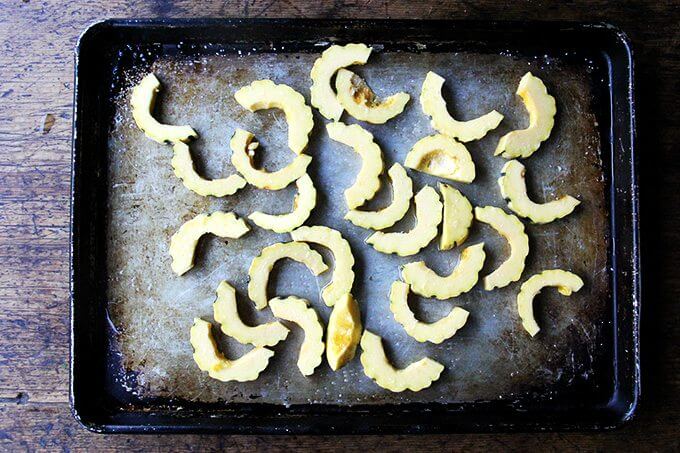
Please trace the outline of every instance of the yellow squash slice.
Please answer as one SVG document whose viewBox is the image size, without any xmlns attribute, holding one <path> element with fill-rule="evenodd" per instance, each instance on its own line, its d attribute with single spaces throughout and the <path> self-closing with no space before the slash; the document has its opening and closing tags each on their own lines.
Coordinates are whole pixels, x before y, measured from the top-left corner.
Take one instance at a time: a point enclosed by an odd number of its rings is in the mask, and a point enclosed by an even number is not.
<svg viewBox="0 0 680 453">
<path fill-rule="evenodd" d="M 150 73 L 142 79 L 140 83 L 132 89 L 131 100 L 132 115 L 137 125 L 144 133 L 149 138 L 159 143 L 169 144 L 179 142 L 186 142 L 191 139 L 197 137 L 197 133 L 188 125 L 178 126 L 161 124 L 151 115 L 155 104 L 156 96 L 160 89 L 160 83 L 154 74 Z"/>
<path fill-rule="evenodd" d="M 529 126 L 525 129 L 512 131 L 502 137 L 497 146 L 495 153 L 509 159 L 516 158 L 525 158 L 531 156 L 539 147 L 542 142 L 548 139 L 554 125 L 554 117 L 556 113 L 556 106 L 555 99 L 547 93 L 547 89 L 541 79 L 532 75 L 531 72 L 527 72 L 521 79 L 516 93 L 521 97 L 529 114 Z"/>
<path fill-rule="evenodd" d="M 386 233 L 378 231 L 367 238 L 366 242 L 372 245 L 377 251 L 388 254 L 392 253 L 402 256 L 408 256 L 416 254 L 436 237 L 438 226 L 442 219 L 442 205 L 437 191 L 431 187 L 426 185 L 415 195 L 416 224 L 414 228 L 407 232 L 392 232 Z"/>
<path fill-rule="evenodd" d="M 532 337 L 536 335 L 540 329 L 534 318 L 533 305 L 533 300 L 538 293 L 545 287 L 556 287 L 559 293 L 565 296 L 569 296 L 574 292 L 578 292 L 584 284 L 581 278 L 575 274 L 562 270 L 556 269 L 554 270 L 546 270 L 529 278 L 527 281 L 522 284 L 520 291 L 517 297 L 518 312 L 523 326 Z"/>
<path fill-rule="evenodd" d="M 320 254 L 310 248 L 307 244 L 300 242 L 290 242 L 286 243 L 278 243 L 265 247 L 260 254 L 260 255 L 254 258 L 249 269 L 249 275 L 248 292 L 250 299 L 254 302 L 257 309 L 262 311 L 267 305 L 267 286 L 270 273 L 277 261 L 281 259 L 288 258 L 303 264 L 307 266 L 314 275 L 318 275 L 326 271 L 329 267 L 324 263 Z"/>
<path fill-rule="evenodd" d="M 248 326 L 242 321 L 238 312 L 235 289 L 227 282 L 222 280 L 217 289 L 217 298 L 213 305 L 214 319 L 221 327 L 222 332 L 226 335 L 231 337 L 243 344 L 251 344 L 256 347 L 273 346 L 282 341 L 287 337 L 289 330 L 279 322 L 272 322 L 255 326 Z"/>
<path fill-rule="evenodd" d="M 288 127 L 288 145 L 293 152 L 300 154 L 305 150 L 308 144 L 308 137 L 313 127 L 313 116 L 311 108 L 307 105 L 303 96 L 292 88 L 284 84 L 276 84 L 270 80 L 256 80 L 249 85 L 238 90 L 234 95 L 237 102 L 245 108 L 253 112 L 263 109 L 277 108 L 283 110 Z"/>
<path fill-rule="evenodd" d="M 254 212 L 249 215 L 249 219 L 262 228 L 280 233 L 289 232 L 303 224 L 309 217 L 316 204 L 316 198 L 317 192 L 310 177 L 306 174 L 296 181 L 298 192 L 294 199 L 293 206 L 293 210 L 289 213 L 277 215 L 268 214 L 258 211 Z"/>
<path fill-rule="evenodd" d="M 380 148 L 373 140 L 373 135 L 357 124 L 349 125 L 339 122 L 326 124 L 327 131 L 331 139 L 351 147 L 362 159 L 362 166 L 353 185 L 344 192 L 345 198 L 349 209 L 355 209 L 371 199 L 380 188 L 380 181 L 379 177 L 383 170 L 382 152 Z"/>
<path fill-rule="evenodd" d="M 304 340 L 301 346 L 297 363 L 299 369 L 303 375 L 308 376 L 313 374 L 316 367 L 321 364 L 325 346 L 323 340 L 323 327 L 319 318 L 316 312 L 312 307 L 308 307 L 308 302 L 304 299 L 293 297 L 285 298 L 273 298 L 269 303 L 273 314 L 278 318 L 293 322 L 302 328 L 305 335 Z"/>
<path fill-rule="evenodd" d="M 557 200 L 541 204 L 535 203 L 529 199 L 526 187 L 525 174 L 526 170 L 523 164 L 516 160 L 511 160 L 504 165 L 498 182 L 503 198 L 508 201 L 508 207 L 519 216 L 529 218 L 533 223 L 543 224 L 551 222 L 556 219 L 565 217 L 573 211 L 581 202 L 577 199 L 568 195 L 564 196 Z"/>
<path fill-rule="evenodd" d="M 335 263 L 332 280 L 322 291 L 322 297 L 327 306 L 333 306 L 338 299 L 351 292 L 352 287 L 354 280 L 354 273 L 352 269 L 355 261 L 349 244 L 337 230 L 324 226 L 303 226 L 292 232 L 291 236 L 294 241 L 303 242 L 309 242 L 317 244 L 327 248 L 333 253 Z"/>
<path fill-rule="evenodd" d="M 235 381 L 240 382 L 254 381 L 258 378 L 260 373 L 267 367 L 270 359 L 275 353 L 269 349 L 257 347 L 235 360 L 227 360 L 219 350 L 211 331 L 212 324 L 196 317 L 190 332 L 190 342 L 194 350 L 193 357 L 195 362 L 202 371 L 207 371 L 210 377 L 223 382 Z"/>
<path fill-rule="evenodd" d="M 236 174 L 231 175 L 226 178 L 211 180 L 202 178 L 196 171 L 190 152 L 189 146 L 181 142 L 176 142 L 173 147 L 174 154 L 171 163 L 174 173 L 183 183 L 188 189 L 202 196 L 210 196 L 221 197 L 233 194 L 245 186 L 246 182 L 242 177 Z"/>
<path fill-rule="evenodd" d="M 260 189 L 279 190 L 284 188 L 304 175 L 308 166 L 311 162 L 312 158 L 305 154 L 297 155 L 290 164 L 279 170 L 272 172 L 254 168 L 252 161 L 252 155 L 259 144 L 253 141 L 254 135 L 247 131 L 238 128 L 230 140 L 230 146 L 232 150 L 232 163 L 239 173 L 245 178 L 247 182 Z"/>
<path fill-rule="evenodd" d="M 371 53 L 372 49 L 363 44 L 348 44 L 344 46 L 334 45 L 325 50 L 322 54 L 315 62 L 311 71 L 312 86 L 310 90 L 311 98 L 311 104 L 318 109 L 321 114 L 326 118 L 331 120 L 338 121 L 342 115 L 343 107 L 337 98 L 331 86 L 331 79 L 338 70 L 353 65 L 362 65 L 366 63 Z"/>
<path fill-rule="evenodd" d="M 416 392 L 431 386 L 432 382 L 438 380 L 444 369 L 443 365 L 429 358 L 424 358 L 411 364 L 403 369 L 396 369 L 387 359 L 382 343 L 382 338 L 365 329 L 361 339 L 362 354 L 360 358 L 364 372 L 367 376 L 375 381 L 377 385 L 393 392 L 401 392 L 407 389 Z"/>
<path fill-rule="evenodd" d="M 346 294 L 336 301 L 329 319 L 327 328 L 326 351 L 326 356 L 331 369 L 338 370 L 351 360 L 355 355 L 356 349 L 360 340 L 362 328 L 360 311 L 357 303 L 351 294 Z"/>
<path fill-rule="evenodd" d="M 435 134 L 421 139 L 414 145 L 407 155 L 405 161 L 405 166 L 412 169 L 435 176 L 461 182 L 470 183 L 475 179 L 475 167 L 469 152 L 464 145 L 451 138 L 441 134 Z"/>
<path fill-rule="evenodd" d="M 439 247 L 440 250 L 449 250 L 456 246 L 460 245 L 467 239 L 469 231 L 473 218 L 473 213 L 472 206 L 465 196 L 456 189 L 444 183 L 440 183 L 439 187 L 443 200 L 443 217 L 442 230 Z"/>
<path fill-rule="evenodd" d="M 406 264 L 402 270 L 402 279 L 410 285 L 413 292 L 425 297 L 434 297 L 441 300 L 456 297 L 471 290 L 478 281 L 478 275 L 482 268 L 485 260 L 484 244 L 480 243 L 466 248 L 462 251 L 458 264 L 448 276 L 441 276 L 428 268 L 424 261 L 415 262 Z"/>
<path fill-rule="evenodd" d="M 237 218 L 236 215 L 230 212 L 218 212 L 220 211 L 209 214 L 200 214 L 183 224 L 171 238 L 169 253 L 172 259 L 172 269 L 176 274 L 181 275 L 190 270 L 194 265 L 194 252 L 200 238 L 205 234 L 212 234 L 220 237 L 236 239 L 242 236 L 248 232 L 249 228 L 243 219 Z"/>
<path fill-rule="evenodd" d="M 387 172 L 392 182 L 392 201 L 390 205 L 382 209 L 375 211 L 365 211 L 353 209 L 349 210 L 344 218 L 356 225 L 365 228 L 380 230 L 393 226 L 398 221 L 408 212 L 410 201 L 413 195 L 413 185 L 411 180 L 404 169 L 399 163 L 395 163 Z"/>
<path fill-rule="evenodd" d="M 384 124 L 390 119 L 395 117 L 401 113 L 410 99 L 410 96 L 404 92 L 397 93 L 384 99 L 379 99 L 363 79 L 356 74 L 346 69 L 340 69 L 337 73 L 335 85 L 337 92 L 337 98 L 344 109 L 354 118 L 363 121 L 374 124 Z"/>
<path fill-rule="evenodd" d="M 496 128 L 503 119 L 503 115 L 494 110 L 484 115 L 473 120 L 465 121 L 457 121 L 448 113 L 446 102 L 442 96 L 441 92 L 445 79 L 434 72 L 429 71 L 423 83 L 421 91 L 420 101 L 423 112 L 431 118 L 432 127 L 439 132 L 462 142 L 467 142 L 480 139 L 486 135 L 488 131 Z"/>
<path fill-rule="evenodd" d="M 477 220 L 488 224 L 506 239 L 510 247 L 510 255 L 497 269 L 484 278 L 484 288 L 489 291 L 497 287 L 501 288 L 506 286 L 512 282 L 519 280 L 525 267 L 525 261 L 529 251 L 529 246 L 528 237 L 524 230 L 524 225 L 516 216 L 506 213 L 500 208 L 489 206 L 483 207 L 475 207 L 475 216 Z"/>
<path fill-rule="evenodd" d="M 418 320 L 408 306 L 409 285 L 400 281 L 395 281 L 392 285 L 390 295 L 390 308 L 397 322 L 403 326 L 407 334 L 415 339 L 419 342 L 430 342 L 435 344 L 439 344 L 448 339 L 454 336 L 457 331 L 464 326 L 470 313 L 459 307 L 454 307 L 448 315 L 438 321 L 431 323 L 426 323 Z"/>
</svg>

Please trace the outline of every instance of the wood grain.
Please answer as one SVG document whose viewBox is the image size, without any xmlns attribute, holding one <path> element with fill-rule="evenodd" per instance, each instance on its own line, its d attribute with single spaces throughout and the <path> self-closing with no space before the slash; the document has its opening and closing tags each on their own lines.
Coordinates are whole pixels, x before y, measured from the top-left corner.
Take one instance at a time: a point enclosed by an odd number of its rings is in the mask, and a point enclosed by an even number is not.
<svg viewBox="0 0 680 453">
<path fill-rule="evenodd" d="M 675 272 L 680 266 L 678 223 L 680 208 L 674 198 L 679 191 L 680 159 L 676 158 L 679 120 L 677 86 L 680 9 L 676 1 L 626 1 L 512 2 L 487 0 L 469 1 L 328 1 L 263 0 L 227 1 L 157 0 L 148 2 L 113 0 L 106 2 L 35 0 L 7 0 L 0 3 L 0 448 L 16 450 L 55 449 L 131 449 L 272 450 L 403 449 L 529 449 L 624 449 L 633 443 L 642 449 L 673 450 L 680 448 L 677 426 L 680 421 L 680 357 L 677 346 L 680 339 L 680 312 L 674 304 L 680 297 L 680 281 Z M 638 98 L 639 154 L 641 165 L 645 286 L 643 309 L 643 400 L 637 419 L 619 431 L 599 434 L 560 433 L 552 434 L 480 435 L 368 438 L 169 436 L 97 436 L 82 430 L 70 415 L 68 405 L 68 231 L 70 143 L 73 88 L 73 51 L 78 35 L 93 21 L 113 17 L 318 17 L 473 19 L 536 19 L 538 10 L 542 19 L 605 21 L 618 25 L 631 37 L 635 51 Z"/>
</svg>

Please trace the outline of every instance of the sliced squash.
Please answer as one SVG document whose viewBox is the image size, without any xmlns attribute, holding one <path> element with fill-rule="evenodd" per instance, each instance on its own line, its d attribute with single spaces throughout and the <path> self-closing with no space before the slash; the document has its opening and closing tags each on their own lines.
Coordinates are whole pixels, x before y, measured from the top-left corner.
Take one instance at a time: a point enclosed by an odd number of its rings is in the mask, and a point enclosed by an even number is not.
<svg viewBox="0 0 680 453">
<path fill-rule="evenodd" d="M 525 261 L 529 251 L 529 246 L 528 237 L 524 230 L 524 225 L 516 216 L 506 213 L 500 208 L 489 206 L 483 207 L 475 207 L 475 216 L 477 220 L 488 224 L 506 239 L 510 247 L 510 255 L 497 269 L 484 278 L 484 288 L 489 291 L 497 287 L 502 288 L 515 281 L 519 280 L 523 272 L 525 265 Z"/>
<path fill-rule="evenodd" d="M 508 207 L 519 216 L 529 218 L 533 223 L 543 224 L 551 222 L 556 219 L 565 217 L 572 212 L 580 203 L 580 201 L 568 195 L 564 196 L 557 200 L 541 204 L 535 203 L 528 197 L 526 186 L 525 176 L 526 170 L 523 164 L 516 160 L 511 160 L 504 165 L 498 182 L 503 198 L 508 201 Z"/>
<path fill-rule="evenodd" d="M 277 261 L 284 258 L 288 258 L 303 264 L 307 266 L 314 275 L 318 275 L 326 271 L 329 267 L 324 263 L 320 254 L 310 248 L 307 244 L 300 242 L 290 242 L 286 243 L 276 243 L 266 247 L 262 251 L 258 257 L 254 258 L 249 269 L 249 275 L 248 292 L 250 299 L 254 302 L 257 309 L 260 310 L 267 306 L 267 286 L 270 273 Z"/>
<path fill-rule="evenodd" d="M 412 169 L 435 176 L 461 182 L 470 183 L 475 179 L 475 167 L 469 152 L 464 145 L 447 136 L 440 134 L 435 134 L 421 139 L 414 145 L 407 155 L 405 161 L 405 166 Z"/>
<path fill-rule="evenodd" d="M 380 148 L 373 140 L 373 135 L 357 124 L 349 125 L 339 122 L 326 124 L 326 127 L 330 138 L 351 147 L 362 159 L 362 166 L 353 185 L 344 192 L 347 205 L 349 209 L 355 209 L 371 199 L 380 188 L 380 181 L 379 176 L 383 170 L 382 152 Z"/>
<path fill-rule="evenodd" d="M 249 228 L 243 219 L 237 218 L 236 215 L 230 212 L 218 212 L 220 211 L 209 214 L 200 214 L 183 224 L 171 238 L 169 253 L 172 259 L 171 267 L 176 274 L 181 275 L 190 270 L 194 265 L 194 252 L 200 238 L 205 234 L 213 234 L 220 237 L 236 239 L 242 236 L 248 232 Z"/>
<path fill-rule="evenodd" d="M 130 101 L 132 110 L 132 115 L 137 125 L 144 133 L 149 138 L 159 143 L 168 144 L 179 142 L 186 142 L 198 136 L 196 132 L 188 125 L 178 126 L 162 124 L 157 121 L 152 115 L 155 104 L 156 96 L 160 89 L 160 83 L 154 74 L 150 73 L 142 79 L 138 85 L 133 88 Z"/>
<path fill-rule="evenodd" d="M 439 247 L 440 250 L 449 250 L 456 246 L 460 245 L 467 239 L 469 231 L 473 218 L 473 213 L 472 206 L 466 197 L 456 189 L 444 183 L 440 183 L 439 187 L 443 200 L 443 217 L 442 230 Z"/>
<path fill-rule="evenodd" d="M 485 260 L 484 244 L 480 243 L 466 248 L 461 254 L 457 265 L 449 275 L 441 276 L 428 268 L 424 261 L 409 263 L 402 268 L 402 277 L 415 293 L 425 297 L 435 297 L 441 300 L 452 298 L 471 290 L 478 281 L 478 275 L 482 268 Z"/>
<path fill-rule="evenodd" d="M 289 232 L 303 224 L 309 217 L 316 204 L 316 198 L 317 192 L 310 177 L 306 174 L 296 181 L 298 192 L 295 197 L 293 203 L 293 210 L 289 213 L 277 215 L 269 214 L 257 211 L 249 215 L 249 219 L 262 228 L 279 233 Z"/>
<path fill-rule="evenodd" d="M 277 108 L 284 112 L 288 128 L 288 147 L 297 154 L 301 154 L 307 147 L 310 133 L 313 128 L 313 116 L 311 108 L 307 105 L 303 96 L 292 88 L 284 84 L 276 84 L 270 80 L 256 80 L 249 85 L 238 90 L 234 95 L 237 102 L 243 107 L 253 112 L 263 109 Z"/>
<path fill-rule="evenodd" d="M 344 218 L 356 225 L 365 228 L 380 230 L 393 226 L 398 221 L 408 212 L 410 201 L 413 195 L 413 185 L 411 180 L 404 169 L 399 163 L 395 163 L 387 172 L 392 182 L 392 201 L 390 205 L 382 209 L 375 211 L 367 211 L 352 209 L 348 211 Z"/>
<path fill-rule="evenodd" d="M 303 329 L 305 335 L 304 340 L 301 346 L 297 363 L 299 369 L 304 376 L 308 376 L 313 374 L 316 367 L 321 364 L 325 346 L 323 340 L 323 327 L 319 318 L 315 310 L 309 306 L 305 299 L 294 297 L 288 297 L 286 298 L 273 298 L 269 303 L 273 314 L 278 318 L 295 323 Z"/>
<path fill-rule="evenodd" d="M 429 358 L 424 358 L 403 369 L 396 369 L 387 358 L 380 337 L 365 329 L 361 339 L 362 354 L 360 358 L 364 372 L 367 376 L 375 381 L 377 385 L 393 392 L 401 392 L 407 389 L 416 392 L 431 386 L 432 382 L 437 381 L 444 369 L 443 365 Z"/>
<path fill-rule="evenodd" d="M 581 278 L 577 275 L 570 272 L 558 269 L 546 270 L 529 278 L 526 282 L 523 283 L 517 297 L 517 301 L 518 311 L 524 328 L 532 337 L 536 335 L 540 329 L 534 318 L 533 305 L 533 300 L 538 293 L 545 287 L 556 287 L 559 293 L 565 296 L 569 296 L 574 292 L 578 292 L 584 284 Z"/>
<path fill-rule="evenodd" d="M 416 224 L 414 228 L 407 232 L 393 232 L 385 233 L 378 230 L 365 240 L 380 252 L 388 254 L 392 253 L 402 256 L 408 256 L 416 254 L 436 237 L 438 226 L 442 219 L 442 205 L 437 191 L 431 187 L 426 185 L 415 195 Z"/>
<path fill-rule="evenodd" d="M 422 86 L 420 100 L 421 106 L 424 113 L 431 117 L 431 123 L 433 128 L 439 132 L 462 142 L 467 142 L 480 139 L 486 135 L 488 131 L 496 128 L 503 119 L 503 115 L 494 110 L 482 116 L 472 120 L 466 121 L 456 121 L 448 112 L 446 102 L 442 96 L 441 92 L 445 79 L 434 72 L 430 71 L 426 76 Z"/>
<path fill-rule="evenodd" d="M 324 226 L 303 226 L 292 232 L 291 236 L 294 241 L 315 243 L 329 249 L 333 254 L 335 262 L 332 280 L 322 291 L 322 297 L 327 306 L 333 306 L 338 299 L 351 292 L 352 287 L 354 280 L 354 273 L 352 269 L 355 261 L 349 244 L 337 230 Z"/>
<path fill-rule="evenodd" d="M 336 301 L 329 319 L 327 328 L 326 353 L 327 360 L 330 366 L 334 371 L 339 369 L 351 360 L 355 355 L 356 349 L 360 341 L 362 328 L 360 311 L 357 303 L 351 294 L 346 294 Z"/>
<path fill-rule="evenodd" d="M 448 339 L 454 336 L 457 331 L 464 326 L 470 313 L 459 307 L 454 307 L 448 315 L 438 321 L 431 323 L 427 323 L 417 320 L 414 314 L 408 306 L 409 284 L 399 281 L 395 281 L 392 285 L 390 293 L 390 308 L 397 322 L 403 326 L 407 334 L 420 342 L 430 342 L 435 344 L 439 344 Z"/>
<path fill-rule="evenodd" d="M 202 196 L 210 196 L 221 197 L 233 194 L 245 186 L 246 182 L 242 177 L 236 174 L 232 174 L 226 178 L 212 180 L 204 179 L 196 172 L 193 160 L 191 156 L 189 146 L 182 142 L 176 142 L 173 147 L 174 154 L 171 163 L 174 173 L 188 189 Z"/>
<path fill-rule="evenodd" d="M 315 62 L 312 68 L 311 73 L 312 85 L 310 90 L 311 98 L 311 104 L 318 109 L 321 114 L 327 119 L 335 121 L 339 121 L 343 111 L 343 107 L 337 98 L 331 86 L 331 79 L 338 70 L 353 65 L 362 65 L 366 63 L 373 49 L 363 44 L 348 44 L 344 46 L 334 45 L 325 50 L 319 58 Z"/>
<path fill-rule="evenodd" d="M 267 367 L 270 359 L 275 353 L 267 348 L 256 347 L 236 360 L 229 360 L 219 351 L 211 330 L 212 324 L 196 317 L 190 332 L 190 342 L 194 350 L 193 357 L 195 362 L 202 371 L 207 371 L 210 377 L 223 382 L 235 381 L 240 382 L 254 381 L 258 378 L 260 373 Z"/>
<path fill-rule="evenodd" d="M 232 155 L 231 159 L 232 163 L 237 170 L 246 180 L 250 184 L 261 189 L 276 190 L 282 189 L 303 176 L 312 159 L 309 155 L 303 154 L 298 155 L 285 167 L 272 173 L 265 170 L 257 169 L 253 167 L 252 157 L 259 144 L 253 141 L 254 135 L 247 131 L 238 128 L 230 140 L 230 146 L 232 150 Z"/>
<path fill-rule="evenodd" d="M 525 129 L 512 131 L 502 137 L 497 146 L 495 153 L 509 159 L 516 158 L 526 158 L 532 155 L 539 147 L 541 143 L 549 138 L 554 124 L 554 117 L 556 113 L 556 106 L 555 99 L 547 93 L 547 89 L 540 78 L 533 76 L 531 72 L 527 72 L 521 79 L 516 93 L 521 97 L 529 114 L 529 126 Z"/>
<path fill-rule="evenodd" d="M 227 282 L 222 280 L 217 289 L 217 298 L 213 304 L 214 319 L 220 326 L 223 333 L 235 339 L 242 344 L 251 344 L 256 347 L 273 346 L 282 341 L 287 337 L 289 330 L 279 322 L 272 322 L 255 326 L 248 326 L 242 321 L 238 312 L 235 289 Z"/>
<path fill-rule="evenodd" d="M 337 98 L 344 109 L 354 118 L 363 121 L 374 124 L 384 124 L 390 119 L 402 113 L 411 96 L 404 92 L 397 93 L 384 99 L 379 99 L 373 91 L 361 77 L 351 71 L 344 69 L 340 69 L 337 73 L 335 85 L 337 92 Z"/>
</svg>

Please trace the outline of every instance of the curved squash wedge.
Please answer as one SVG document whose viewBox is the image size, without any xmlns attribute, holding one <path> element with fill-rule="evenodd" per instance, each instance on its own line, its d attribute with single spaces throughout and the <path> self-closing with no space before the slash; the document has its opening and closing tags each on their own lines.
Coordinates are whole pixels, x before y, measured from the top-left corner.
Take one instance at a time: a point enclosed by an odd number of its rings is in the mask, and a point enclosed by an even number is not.
<svg viewBox="0 0 680 453">
<path fill-rule="evenodd" d="M 225 178 L 210 180 L 202 178 L 196 171 L 193 160 L 191 156 L 189 146 L 181 142 L 176 142 L 173 147 L 174 154 L 171 163 L 175 175 L 181 180 L 185 187 L 201 196 L 210 196 L 221 197 L 231 195 L 246 186 L 246 181 L 239 175 L 233 174 Z"/>
<path fill-rule="evenodd" d="M 443 200 L 443 217 L 442 230 L 439 248 L 441 250 L 450 250 L 455 246 L 460 245 L 467 239 L 469 231 L 473 218 L 473 213 L 472 206 L 466 197 L 456 189 L 444 183 L 440 183 L 439 187 Z"/>
<path fill-rule="evenodd" d="M 249 219 L 259 227 L 279 233 L 289 232 L 303 224 L 309 217 L 316 204 L 316 198 L 317 192 L 310 177 L 306 174 L 296 181 L 298 192 L 294 198 L 293 209 L 290 213 L 275 215 L 256 211 L 249 215 Z"/>
<path fill-rule="evenodd" d="M 408 94 L 404 92 L 397 93 L 384 99 L 379 99 L 363 79 L 356 74 L 346 69 L 341 69 L 337 72 L 336 81 L 337 98 L 344 109 L 353 117 L 359 120 L 374 124 L 383 124 L 400 114 L 404 109 L 410 98 Z"/>
<path fill-rule="evenodd" d="M 422 138 L 416 142 L 406 157 L 404 165 L 409 168 L 435 176 L 461 182 L 469 183 L 475 179 L 475 167 L 469 152 L 464 145 L 447 136 L 440 134 L 436 134 Z"/>
<path fill-rule="evenodd" d="M 336 301 L 329 319 L 327 328 L 326 353 L 327 360 L 331 368 L 335 371 L 341 368 L 355 356 L 356 348 L 359 343 L 362 329 L 361 318 L 359 307 L 356 301 L 351 294 L 346 294 Z"/>
</svg>

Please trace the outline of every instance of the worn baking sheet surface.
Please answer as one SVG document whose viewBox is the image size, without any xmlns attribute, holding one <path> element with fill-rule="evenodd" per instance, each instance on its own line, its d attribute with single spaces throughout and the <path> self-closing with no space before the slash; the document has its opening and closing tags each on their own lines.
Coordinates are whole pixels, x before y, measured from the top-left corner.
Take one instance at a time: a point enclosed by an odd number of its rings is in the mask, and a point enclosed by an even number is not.
<svg viewBox="0 0 680 453">
<path fill-rule="evenodd" d="M 608 222 L 596 119 L 592 109 L 591 75 L 588 62 L 568 63 L 548 57 L 528 60 L 507 55 L 463 53 L 437 53 L 375 52 L 368 65 L 356 69 L 382 95 L 404 90 L 413 97 L 404 114 L 384 125 L 367 126 L 383 149 L 386 168 L 403 159 L 415 141 L 433 132 L 418 103 L 420 85 L 429 69 L 446 77 L 445 94 L 456 117 L 466 120 L 495 109 L 506 115 L 499 128 L 477 142 L 467 144 L 478 170 L 474 184 L 455 184 L 474 204 L 506 207 L 495 182 L 506 160 L 492 155 L 500 135 L 527 124 L 526 112 L 514 89 L 527 69 L 543 79 L 557 101 L 558 112 L 552 136 L 526 163 L 531 196 L 541 201 L 570 193 L 583 202 L 570 217 L 544 226 L 527 225 L 531 250 L 522 280 L 543 269 L 560 268 L 576 271 L 586 282 L 584 289 L 567 299 L 548 289 L 537 299 L 536 310 L 541 332 L 534 340 L 521 327 L 514 303 L 521 281 L 489 293 L 478 287 L 454 300 L 442 302 L 413 298 L 413 309 L 427 322 L 445 315 L 454 306 L 462 306 L 471 313 L 468 323 L 456 336 L 440 345 L 421 344 L 408 337 L 389 311 L 388 292 L 403 263 L 423 259 L 437 271 L 449 271 L 457 261 L 461 248 L 441 253 L 434 242 L 417 256 L 403 258 L 379 253 L 363 242 L 370 233 L 345 221 L 344 189 L 351 185 L 361 162 L 351 149 L 327 139 L 321 116 L 315 111 L 315 125 L 308 152 L 315 157 L 309 171 L 319 192 L 317 207 L 307 224 L 322 224 L 338 229 L 350 242 L 356 259 L 354 293 L 361 306 L 365 327 L 382 336 L 390 357 L 400 367 L 427 355 L 447 366 L 440 380 L 424 392 L 393 394 L 378 387 L 363 374 L 358 358 L 336 373 L 324 362 L 309 379 L 302 376 L 295 365 L 303 333 L 293 326 L 287 341 L 275 346 L 276 355 L 257 381 L 248 383 L 223 383 L 210 379 L 194 364 L 188 337 L 194 316 L 212 321 L 212 305 L 218 283 L 225 279 L 237 288 L 242 316 L 253 323 L 272 320 L 270 311 L 256 312 L 246 296 L 247 271 L 251 261 L 265 245 L 289 240 L 288 234 L 276 234 L 256 227 L 240 240 L 204 239 L 198 248 L 195 268 L 181 278 L 171 273 L 168 240 L 178 227 L 196 214 L 218 210 L 234 211 L 243 218 L 256 209 L 277 214 L 290 208 L 295 186 L 275 193 L 249 187 L 228 198 L 203 198 L 187 190 L 171 172 L 171 148 L 148 140 L 134 124 L 129 109 L 130 88 L 143 74 L 127 73 L 116 102 L 116 116 L 109 136 L 108 305 L 124 367 L 136 376 L 130 391 L 145 396 L 204 401 L 351 404 L 377 402 L 460 402 L 516 398 L 528 393 L 547 396 L 576 382 L 591 381 L 597 386 L 599 339 L 603 327 L 609 324 Z M 293 156 L 286 146 L 286 124 L 279 111 L 247 112 L 232 99 L 236 89 L 262 77 L 292 86 L 309 99 L 309 70 L 317 54 L 293 53 L 233 54 L 189 58 L 161 57 L 151 67 L 164 84 L 156 112 L 165 123 L 193 125 L 201 138 L 191 146 L 199 171 L 211 178 L 233 173 L 227 141 L 237 126 L 252 131 L 263 145 L 264 165 L 277 169 Z M 308 298 L 326 322 L 331 310 L 319 299 L 319 291 L 328 280 L 328 275 L 316 279 L 301 265 L 288 262 L 278 265 L 269 286 L 269 295 L 295 295 Z M 465 246 L 484 241 L 488 256 L 483 275 L 496 268 L 508 253 L 504 240 L 488 226 L 476 223 Z M 227 357 L 238 357 L 250 348 L 216 333 Z M 417 189 L 438 179 L 409 171 Z M 371 206 L 385 204 L 391 196 L 387 184 Z M 412 213 L 394 229 L 407 230 L 414 220 Z"/>
</svg>

